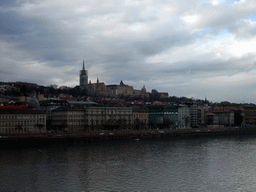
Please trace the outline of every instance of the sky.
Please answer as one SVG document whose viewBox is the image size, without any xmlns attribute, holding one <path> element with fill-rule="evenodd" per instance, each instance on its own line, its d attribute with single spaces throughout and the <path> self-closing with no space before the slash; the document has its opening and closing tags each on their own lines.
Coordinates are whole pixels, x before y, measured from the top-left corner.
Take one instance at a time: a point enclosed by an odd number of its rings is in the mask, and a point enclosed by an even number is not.
<svg viewBox="0 0 256 192">
<path fill-rule="evenodd" d="M 0 0 L 0 81 L 9 82 L 21 81 L 35 83 L 46 86 L 53 85 L 74 87 L 79 84 L 79 72 L 82 68 L 83 59 L 91 81 L 96 82 L 97 77 L 107 85 L 112 84 L 119 84 L 121 80 L 126 84 L 132 86 L 136 89 L 141 89 L 144 84 L 149 93 L 153 89 L 163 92 L 168 92 L 170 96 L 184 97 L 199 99 L 206 98 L 210 101 L 215 102 L 226 101 L 240 103 L 256 103 L 256 0 L 155 0 L 48 0 Z"/>
</svg>

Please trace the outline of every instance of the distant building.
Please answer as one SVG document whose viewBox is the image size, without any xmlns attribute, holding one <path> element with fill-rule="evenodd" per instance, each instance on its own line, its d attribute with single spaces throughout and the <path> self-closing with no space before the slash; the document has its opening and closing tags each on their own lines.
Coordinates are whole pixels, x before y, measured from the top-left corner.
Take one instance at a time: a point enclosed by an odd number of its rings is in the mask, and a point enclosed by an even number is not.
<svg viewBox="0 0 256 192">
<path fill-rule="evenodd" d="M 86 125 L 88 130 L 97 130 L 106 129 L 110 130 L 114 129 L 119 130 L 124 130 L 133 129 L 132 112 L 132 108 L 130 107 L 113 107 L 93 106 L 89 106 L 91 107 L 86 107 Z"/>
<path fill-rule="evenodd" d="M 198 126 L 198 106 L 197 102 L 194 101 L 192 105 L 190 105 L 190 123 L 192 128 L 197 128 Z"/>
<path fill-rule="evenodd" d="M 136 90 L 131 86 L 124 84 L 122 80 L 119 85 L 108 85 L 106 86 L 108 94 L 108 96 L 112 96 L 114 97 L 119 96 L 123 96 L 140 97 L 147 98 L 149 97 L 149 93 L 146 92 L 145 84 L 141 90 Z"/>
<path fill-rule="evenodd" d="M 208 111 L 210 108 L 208 105 L 209 104 L 205 104 L 203 105 L 198 105 L 198 123 L 199 127 L 204 128 L 202 127 L 206 127 L 206 122 L 207 124 L 206 119 L 206 115 Z"/>
<path fill-rule="evenodd" d="M 134 106 L 133 109 L 133 124 L 135 129 L 148 129 L 149 116 L 147 108 L 142 107 L 138 106 Z"/>
<path fill-rule="evenodd" d="M 4 95 L 0 95 L 0 103 L 8 102 L 13 101 L 18 101 L 20 100 L 16 97 L 8 96 Z"/>
<path fill-rule="evenodd" d="M 128 107 L 114 107 L 92 106 L 86 106 L 88 107 L 72 108 L 67 108 L 61 107 L 52 111 L 52 125 L 54 129 L 64 130 L 70 132 L 92 131 L 99 130 L 114 130 L 112 129 L 121 130 L 127 130 L 133 128 L 132 113 L 132 108 Z"/>
<path fill-rule="evenodd" d="M 13 85 L 3 84 L 5 85 L 0 85 L 0 94 L 13 93 L 13 92 L 18 93 L 20 92 L 20 88 Z"/>
<path fill-rule="evenodd" d="M 109 91 L 110 96 L 122 96 L 120 95 L 127 96 L 133 96 L 134 90 L 132 86 L 126 85 L 122 82 L 124 81 L 121 81 L 119 85 L 108 85 L 106 86 L 107 88 L 108 93 Z"/>
<path fill-rule="evenodd" d="M 85 110 L 82 108 L 71 108 L 61 107 L 52 111 L 52 128 L 56 130 L 66 131 L 72 133 L 76 132 L 80 132 L 85 131 Z"/>
<path fill-rule="evenodd" d="M 85 71 L 85 67 L 84 62 L 83 60 L 83 67 L 81 71 L 80 69 L 80 88 L 82 89 L 86 89 L 88 85 L 88 73 L 86 69 Z"/>
<path fill-rule="evenodd" d="M 149 98 L 149 94 L 146 90 L 145 86 L 144 84 L 141 90 L 134 90 L 133 96 L 136 97 Z"/>
<path fill-rule="evenodd" d="M 46 114 L 47 125 L 47 129 L 51 129 L 52 123 L 52 112 L 55 108 L 56 109 L 60 107 L 64 107 L 67 108 L 69 107 L 69 103 L 65 100 L 45 100 L 40 102 L 40 110 L 44 111 Z"/>
<path fill-rule="evenodd" d="M 0 106 L 0 133 L 3 134 L 13 134 L 34 133 L 42 133 L 46 132 L 46 116 L 45 112 L 39 110 L 31 109 L 30 109 L 25 106 Z"/>
<path fill-rule="evenodd" d="M 235 112 L 234 117 L 235 115 L 234 124 L 235 122 L 235 126 L 243 126 L 241 127 L 248 126 L 256 126 L 256 105 L 254 104 L 234 104 L 227 103 L 223 103 L 219 104 L 216 104 L 212 109 L 231 110 Z"/>
<path fill-rule="evenodd" d="M 190 110 L 189 106 L 185 105 L 179 105 L 178 112 L 178 129 L 186 129 L 191 128 L 191 123 L 190 119 L 191 115 L 190 114 Z"/>
<path fill-rule="evenodd" d="M 99 78 L 97 78 L 97 82 L 95 83 L 91 83 L 91 81 L 89 81 L 88 88 L 89 93 L 94 94 L 104 95 L 108 95 L 105 83 L 103 82 L 99 82 Z"/>
<path fill-rule="evenodd" d="M 34 83 L 21 82 L 17 82 L 16 81 L 15 86 L 20 87 L 24 86 L 29 88 L 32 89 L 37 89 L 40 87 L 38 85 Z"/>
<path fill-rule="evenodd" d="M 159 92 L 155 89 L 154 88 L 151 92 L 151 93 L 153 96 L 154 97 L 161 99 L 167 99 L 169 96 L 170 95 L 166 92 Z"/>
<path fill-rule="evenodd" d="M 148 108 L 149 118 L 149 124 L 150 128 L 168 128 L 173 129 L 177 128 L 178 124 L 178 106 L 174 105 L 151 105 L 146 108 Z"/>
<path fill-rule="evenodd" d="M 234 120 L 234 111 L 228 110 L 209 110 L 206 115 L 207 125 L 221 125 L 227 127 L 234 126 L 235 121 Z"/>
</svg>

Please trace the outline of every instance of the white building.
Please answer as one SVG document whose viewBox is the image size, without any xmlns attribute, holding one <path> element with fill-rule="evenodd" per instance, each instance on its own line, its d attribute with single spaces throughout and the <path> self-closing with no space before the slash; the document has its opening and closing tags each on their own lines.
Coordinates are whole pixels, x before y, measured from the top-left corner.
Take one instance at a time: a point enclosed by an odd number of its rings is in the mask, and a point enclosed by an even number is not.
<svg viewBox="0 0 256 192">
<path fill-rule="evenodd" d="M 190 115 L 190 110 L 189 106 L 185 105 L 180 105 L 178 109 L 178 129 L 186 129 L 191 128 L 190 119 L 191 113 Z"/>
</svg>

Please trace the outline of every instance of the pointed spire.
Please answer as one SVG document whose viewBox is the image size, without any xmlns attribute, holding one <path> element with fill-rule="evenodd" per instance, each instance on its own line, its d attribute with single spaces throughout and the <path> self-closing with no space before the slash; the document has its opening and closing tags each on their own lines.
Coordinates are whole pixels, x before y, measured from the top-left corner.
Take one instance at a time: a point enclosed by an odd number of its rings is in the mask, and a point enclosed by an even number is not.
<svg viewBox="0 0 256 192">
<path fill-rule="evenodd" d="M 97 85 L 99 83 L 99 79 L 97 75 Z"/>
<path fill-rule="evenodd" d="M 84 59 L 83 61 L 83 70 L 85 70 Z"/>
</svg>

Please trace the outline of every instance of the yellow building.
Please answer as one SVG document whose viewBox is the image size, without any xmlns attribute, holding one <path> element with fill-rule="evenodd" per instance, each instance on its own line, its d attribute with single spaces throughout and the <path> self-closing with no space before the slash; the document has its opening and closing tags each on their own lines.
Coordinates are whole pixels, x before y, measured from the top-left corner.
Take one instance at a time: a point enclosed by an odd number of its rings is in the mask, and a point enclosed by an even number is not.
<svg viewBox="0 0 256 192">
<path fill-rule="evenodd" d="M 133 129 L 132 112 L 132 108 L 130 107 L 113 107 L 95 106 L 91 106 L 86 108 L 86 125 L 88 130 L 114 129 L 118 130 L 122 130 Z"/>
</svg>

